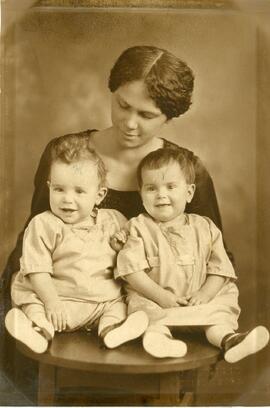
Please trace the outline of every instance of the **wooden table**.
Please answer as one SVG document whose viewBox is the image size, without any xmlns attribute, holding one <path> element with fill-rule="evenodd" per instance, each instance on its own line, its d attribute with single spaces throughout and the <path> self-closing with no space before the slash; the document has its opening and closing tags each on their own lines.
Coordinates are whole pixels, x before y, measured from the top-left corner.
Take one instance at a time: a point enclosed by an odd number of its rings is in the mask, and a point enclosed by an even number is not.
<svg viewBox="0 0 270 408">
<path fill-rule="evenodd" d="M 196 392 L 196 384 L 198 368 L 216 363 L 220 355 L 220 351 L 206 342 L 203 337 L 194 335 L 182 338 L 188 343 L 188 354 L 181 358 L 175 358 L 157 359 L 147 354 L 143 349 L 140 339 L 123 345 L 116 349 L 112 350 L 101 348 L 97 336 L 84 332 L 56 334 L 47 352 L 43 354 L 36 354 L 21 344 L 17 345 L 19 350 L 25 355 L 39 362 L 39 376 L 38 405 L 54 405 L 56 391 L 60 388 L 71 387 L 97 387 L 124 390 L 142 396 L 144 405 L 162 404 L 171 405 L 189 405 L 193 403 Z"/>
</svg>

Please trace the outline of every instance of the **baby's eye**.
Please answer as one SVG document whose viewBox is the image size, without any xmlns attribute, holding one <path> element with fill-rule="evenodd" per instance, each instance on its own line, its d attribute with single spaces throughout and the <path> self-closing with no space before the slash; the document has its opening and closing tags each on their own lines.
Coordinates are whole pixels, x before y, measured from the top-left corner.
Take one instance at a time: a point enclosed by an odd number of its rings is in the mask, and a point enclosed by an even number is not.
<svg viewBox="0 0 270 408">
<path fill-rule="evenodd" d="M 77 188 L 76 191 L 77 194 L 82 194 L 86 192 L 82 189 L 80 188 Z"/>
<path fill-rule="evenodd" d="M 55 192 L 63 192 L 63 188 L 59 187 L 54 187 L 53 190 Z"/>
<path fill-rule="evenodd" d="M 170 184 L 166 187 L 170 190 L 177 188 L 176 187 L 176 185 L 174 184 Z"/>
<path fill-rule="evenodd" d="M 153 186 L 147 186 L 146 189 L 146 191 L 150 192 L 155 191 L 155 187 Z"/>
</svg>

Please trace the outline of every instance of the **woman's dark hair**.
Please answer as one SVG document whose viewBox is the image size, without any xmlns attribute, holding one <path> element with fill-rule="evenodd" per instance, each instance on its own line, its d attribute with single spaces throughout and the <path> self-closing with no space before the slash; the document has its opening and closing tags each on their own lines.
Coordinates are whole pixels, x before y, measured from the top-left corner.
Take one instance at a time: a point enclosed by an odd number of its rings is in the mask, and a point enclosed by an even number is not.
<svg viewBox="0 0 270 408">
<path fill-rule="evenodd" d="M 68 164 L 77 162 L 83 160 L 88 160 L 94 163 L 97 167 L 97 171 L 99 182 L 100 187 L 106 185 L 106 169 L 104 164 L 102 160 L 92 147 L 90 147 L 90 137 L 88 132 L 80 132 L 72 134 L 68 134 L 55 139 L 51 147 L 51 153 L 50 160 L 51 164 L 56 161 L 60 161 Z"/>
<path fill-rule="evenodd" d="M 179 165 L 184 175 L 187 184 L 193 184 L 195 181 L 195 171 L 192 159 L 193 155 L 188 150 L 184 150 L 169 148 L 161 148 L 151 152 L 145 156 L 139 164 L 137 170 L 137 179 L 140 190 L 143 182 L 142 177 L 142 169 L 158 169 L 162 167 L 175 162 Z"/>
<path fill-rule="evenodd" d="M 143 79 L 148 91 L 149 95 L 156 105 L 168 119 L 179 116 L 187 111 L 190 107 L 194 81 L 194 76 L 192 71 L 187 64 L 166 50 L 152 46 L 135 46 L 125 50 L 119 57 L 111 70 L 109 81 L 109 88 L 113 93 L 121 86 L 129 82 Z"/>
</svg>

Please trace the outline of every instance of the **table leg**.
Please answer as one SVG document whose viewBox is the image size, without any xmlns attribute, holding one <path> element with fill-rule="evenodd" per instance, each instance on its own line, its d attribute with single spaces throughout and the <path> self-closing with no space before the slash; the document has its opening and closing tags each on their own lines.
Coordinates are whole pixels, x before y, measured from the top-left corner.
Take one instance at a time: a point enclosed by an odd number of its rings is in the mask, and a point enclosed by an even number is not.
<svg viewBox="0 0 270 408">
<path fill-rule="evenodd" d="M 192 370 L 185 371 L 181 374 L 183 375 L 184 387 L 185 392 L 183 394 L 181 401 L 181 405 L 185 406 L 189 406 L 195 403 L 197 392 L 197 391 L 198 370 L 194 369 Z"/>
<path fill-rule="evenodd" d="M 166 373 L 160 374 L 159 379 L 160 377 L 160 401 L 162 404 L 171 405 L 179 405 L 180 401 L 181 380 L 180 375 L 178 372 L 169 372 L 171 373 Z"/>
<path fill-rule="evenodd" d="M 38 396 L 38 404 L 39 406 L 46 405 L 53 405 L 54 403 L 56 374 L 56 368 L 52 365 L 51 365 L 40 363 L 39 366 L 39 373 Z"/>
<path fill-rule="evenodd" d="M 190 406 L 194 404 L 195 399 L 196 395 L 197 377 L 197 370 L 190 370 L 181 373 L 177 372 L 168 373 L 160 374 L 159 379 L 160 386 L 159 389 L 160 394 L 158 399 L 153 399 L 150 401 L 156 405 L 183 406 Z"/>
</svg>

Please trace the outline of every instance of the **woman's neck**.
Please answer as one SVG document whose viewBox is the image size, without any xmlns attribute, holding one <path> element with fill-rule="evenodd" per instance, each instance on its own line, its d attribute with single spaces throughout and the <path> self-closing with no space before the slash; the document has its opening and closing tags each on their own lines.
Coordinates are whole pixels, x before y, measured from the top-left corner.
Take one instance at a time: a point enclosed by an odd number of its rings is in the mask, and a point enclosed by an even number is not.
<svg viewBox="0 0 270 408">
<path fill-rule="evenodd" d="M 117 142 L 117 138 L 114 137 L 114 133 L 115 131 L 113 127 L 103 130 L 98 132 L 94 134 L 94 144 L 98 153 L 103 156 L 112 158 L 122 163 L 126 163 L 131 164 L 135 162 L 137 163 L 150 152 L 159 148 L 163 146 L 163 140 L 155 136 L 146 143 L 142 145 L 134 147 L 127 147 L 122 145 Z"/>
<path fill-rule="evenodd" d="M 110 128 L 94 133 L 92 139 L 92 143 L 97 152 L 103 160 L 108 171 L 107 178 L 108 187 L 112 189 L 124 191 L 133 191 L 138 189 L 136 173 L 137 167 L 142 158 L 152 151 L 164 146 L 163 145 L 163 140 L 159 138 L 153 138 L 147 144 L 133 148 L 123 146 L 118 144 L 114 135 L 114 128 Z"/>
</svg>

